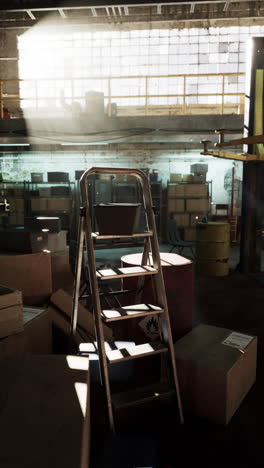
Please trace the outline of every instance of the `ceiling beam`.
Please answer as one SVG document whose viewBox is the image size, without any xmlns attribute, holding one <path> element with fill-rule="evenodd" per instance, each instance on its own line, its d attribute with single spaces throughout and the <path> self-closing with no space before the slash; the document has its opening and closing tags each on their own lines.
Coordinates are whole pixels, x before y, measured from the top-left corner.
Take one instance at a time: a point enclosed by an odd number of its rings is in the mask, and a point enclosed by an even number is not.
<svg viewBox="0 0 264 468">
<path fill-rule="evenodd" d="M 63 8 L 63 10 L 76 10 L 91 9 L 92 5 L 94 7 L 106 8 L 107 7 L 115 7 L 119 6 L 123 7 L 126 5 L 123 3 L 121 4 L 117 2 L 117 3 L 113 5 L 105 4 L 97 4 L 97 1 L 95 0 L 94 4 L 89 6 L 83 5 L 79 6 L 69 5 L 53 7 L 46 7 L 24 8 L 15 8 L 9 9 L 0 7 L 0 11 L 10 12 L 33 11 L 56 11 L 60 8 Z M 241 3 L 239 4 L 248 3 L 256 3 L 256 0 L 240 0 L 238 3 L 238 0 L 196 0 L 198 1 L 190 0 L 185 1 L 173 2 L 162 2 L 162 5 L 168 6 L 189 5 L 195 4 L 196 5 L 209 4 L 211 5 L 216 4 L 220 4 Z M 150 3 L 127 3 L 126 6 L 131 7 L 150 7 L 157 6 L 160 4 L 152 2 Z"/>
<path fill-rule="evenodd" d="M 33 14 L 31 10 L 26 10 L 26 12 L 30 18 L 30 19 L 35 20 L 36 20 L 36 18 L 34 14 Z"/>
<path fill-rule="evenodd" d="M 60 8 L 58 9 L 60 16 L 64 19 L 68 18 L 67 17 L 67 16 L 62 8 Z"/>
</svg>

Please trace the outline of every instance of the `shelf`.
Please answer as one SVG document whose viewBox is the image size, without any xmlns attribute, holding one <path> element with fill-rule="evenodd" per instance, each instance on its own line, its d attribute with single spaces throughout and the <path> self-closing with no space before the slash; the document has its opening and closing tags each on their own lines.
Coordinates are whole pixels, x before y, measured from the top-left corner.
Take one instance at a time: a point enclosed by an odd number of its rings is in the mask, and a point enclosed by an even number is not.
<svg viewBox="0 0 264 468">
<path fill-rule="evenodd" d="M 200 181 L 196 182 L 189 182 L 179 181 L 177 182 L 168 182 L 167 185 L 197 185 L 195 184 L 200 185 L 207 185 L 211 184 L 212 181 L 198 182 Z"/>
<path fill-rule="evenodd" d="M 70 211 L 60 210 L 55 210 L 49 209 L 51 210 L 31 210 L 32 215 L 34 213 L 48 213 L 53 212 L 51 213 L 66 214 L 70 214 Z"/>
<path fill-rule="evenodd" d="M 39 182 L 25 181 L 28 183 L 32 185 L 67 185 L 71 184 L 69 185 L 74 185 L 74 182 L 69 182 L 71 181 L 65 182 Z"/>
<path fill-rule="evenodd" d="M 187 210 L 183 211 L 174 211 L 170 210 L 171 213 L 178 214 L 187 214 L 185 215 L 193 214 L 208 213 L 210 212 L 210 209 L 205 211 L 204 210 L 202 211 L 197 210 L 193 211 L 185 211 Z"/>
<path fill-rule="evenodd" d="M 72 199 L 72 197 L 68 195 L 69 196 L 61 196 L 63 195 L 57 196 L 59 195 L 53 196 L 48 195 L 46 196 L 34 196 L 30 195 L 29 197 L 30 201 L 32 199 Z M 17 196 L 16 198 L 18 198 Z"/>
<path fill-rule="evenodd" d="M 182 199 L 180 200 L 185 199 L 183 200 L 188 199 L 208 199 L 209 201 L 210 197 L 211 196 L 169 196 L 166 198 L 171 199 Z"/>
<path fill-rule="evenodd" d="M 126 306 L 114 309 L 102 310 L 102 314 L 104 322 L 109 322 L 140 317 L 150 315 L 160 314 L 164 312 L 164 309 L 160 308 L 160 307 L 149 304 L 135 304 L 137 305 Z"/>
<path fill-rule="evenodd" d="M 127 235 L 100 235 L 100 234 L 96 232 L 92 233 L 92 236 L 96 239 L 106 239 L 127 238 L 131 238 L 146 237 L 150 237 L 154 234 L 153 233 L 152 231 L 147 231 L 149 232 L 138 233 Z"/>
<path fill-rule="evenodd" d="M 11 196 L 7 195 L 3 197 L 8 200 L 9 199 L 19 199 L 19 200 L 23 199 L 24 201 L 24 196 L 23 195 L 21 196 Z"/>
<path fill-rule="evenodd" d="M 106 353 L 107 359 L 109 364 L 111 364 L 144 357 L 167 352 L 169 349 L 159 342 L 150 342 L 152 343 L 147 343 L 136 345 L 129 345 L 125 348 L 111 350 L 107 350 Z"/>
<path fill-rule="evenodd" d="M 156 383 L 145 387 L 137 388 L 126 392 L 118 393 L 112 395 L 112 403 L 116 409 L 121 408 L 138 405 L 138 404 L 142 404 L 148 401 L 152 401 L 163 397 L 164 396 L 170 396 L 175 394 L 175 390 L 168 385 L 160 383 Z"/>
<path fill-rule="evenodd" d="M 98 279 L 100 280 L 117 279 L 126 277 L 141 276 L 157 274 L 158 270 L 148 265 L 144 266 L 129 267 L 121 268 L 115 268 L 103 269 L 97 270 L 96 274 Z"/>
<path fill-rule="evenodd" d="M 2 181 L 1 180 L 0 185 L 3 184 L 8 184 L 17 185 L 19 184 L 24 185 L 24 182 L 26 181 Z"/>
</svg>

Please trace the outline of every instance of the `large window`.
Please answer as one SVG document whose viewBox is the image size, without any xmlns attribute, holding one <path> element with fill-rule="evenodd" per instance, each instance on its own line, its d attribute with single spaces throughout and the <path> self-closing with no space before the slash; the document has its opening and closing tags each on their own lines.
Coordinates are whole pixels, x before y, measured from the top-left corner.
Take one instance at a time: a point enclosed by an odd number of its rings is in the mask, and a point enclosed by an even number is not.
<svg viewBox="0 0 264 468">
<path fill-rule="evenodd" d="M 85 103 L 85 94 L 90 91 L 98 91 L 104 93 L 106 105 L 109 100 L 109 95 L 114 96 L 118 106 L 144 106 L 146 102 L 143 96 L 149 94 L 148 105 L 181 105 L 184 98 L 174 95 L 186 93 L 190 95 L 186 101 L 187 105 L 220 103 L 221 97 L 205 96 L 209 94 L 222 92 L 223 86 L 221 79 L 210 77 L 193 77 L 184 83 L 183 79 L 167 75 L 189 75 L 202 74 L 241 73 L 245 72 L 245 44 L 249 37 L 264 32 L 264 28 L 260 26 L 249 27 L 170 29 L 157 29 L 122 31 L 99 31 L 91 32 L 84 30 L 77 32 L 35 27 L 18 38 L 19 56 L 19 73 L 22 80 L 20 90 L 23 101 L 22 107 L 39 108 L 60 108 L 79 104 L 81 108 Z M 244 76 L 233 75 L 227 78 L 224 83 L 224 93 L 244 93 Z M 230 95 L 228 99 L 230 103 L 239 101 L 239 97 Z M 146 81 L 145 76 L 153 77 Z"/>
</svg>

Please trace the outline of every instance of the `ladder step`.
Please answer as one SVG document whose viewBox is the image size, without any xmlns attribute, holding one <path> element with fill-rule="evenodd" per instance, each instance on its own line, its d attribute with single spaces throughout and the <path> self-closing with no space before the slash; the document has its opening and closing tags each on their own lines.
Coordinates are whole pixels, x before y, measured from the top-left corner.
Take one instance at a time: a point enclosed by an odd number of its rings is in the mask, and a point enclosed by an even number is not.
<svg viewBox="0 0 264 468">
<path fill-rule="evenodd" d="M 95 239 L 121 239 L 134 238 L 145 237 L 149 237 L 153 236 L 153 231 L 147 231 L 145 232 L 138 233 L 127 235 L 120 235 L 116 234 L 108 235 L 101 235 L 97 232 L 93 232 L 91 236 Z"/>
<path fill-rule="evenodd" d="M 123 408 L 131 406 L 135 406 L 141 404 L 161 398 L 166 396 L 170 396 L 175 393 L 175 389 L 167 384 L 157 383 L 144 387 L 138 388 L 124 392 L 120 393 L 112 394 L 112 402 L 115 409 Z"/>
<path fill-rule="evenodd" d="M 149 315 L 153 315 L 163 313 L 164 309 L 154 305 L 150 304 L 135 304 L 137 305 L 126 306 L 114 309 L 102 310 L 102 314 L 104 322 L 109 322 L 140 317 Z"/>
<path fill-rule="evenodd" d="M 106 350 L 106 354 L 107 358 L 109 364 L 112 364 L 129 360 L 153 355 L 167 352 L 168 348 L 162 343 L 158 342 L 154 342 L 150 343 L 146 343 L 138 345 L 132 344 L 134 345 L 129 345 L 125 348 L 121 348 L 112 350 Z"/>
<path fill-rule="evenodd" d="M 98 279 L 103 280 L 118 278 L 137 276 L 141 276 L 157 274 L 158 270 L 153 267 L 149 265 L 148 265 L 143 266 L 128 267 L 122 268 L 113 268 L 101 269 L 97 270 L 96 274 Z"/>
</svg>

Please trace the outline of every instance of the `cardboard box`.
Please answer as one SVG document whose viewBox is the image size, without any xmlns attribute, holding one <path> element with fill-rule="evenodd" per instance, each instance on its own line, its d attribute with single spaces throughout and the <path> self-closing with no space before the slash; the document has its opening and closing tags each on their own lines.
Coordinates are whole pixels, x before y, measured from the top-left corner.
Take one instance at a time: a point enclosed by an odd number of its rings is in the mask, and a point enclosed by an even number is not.
<svg viewBox="0 0 264 468">
<path fill-rule="evenodd" d="M 48 199 L 46 198 L 32 198 L 30 199 L 31 205 L 31 209 L 33 212 L 42 211 L 47 211 L 48 207 Z"/>
<path fill-rule="evenodd" d="M 47 202 L 47 207 L 48 211 L 71 211 L 71 206 L 72 202 L 71 199 L 63 198 L 49 198 Z"/>
<path fill-rule="evenodd" d="M 65 467 L 63 468 L 84 467 L 89 468 L 90 410 L 90 381 L 89 358 L 80 356 L 50 355 L 25 355 L 21 357 L 17 356 L 7 357 L 0 359 L 1 386 L 0 391 L 0 415 L 1 449 L 2 466 L 6 465 L 6 467 L 46 468 Z"/>
<path fill-rule="evenodd" d="M 65 172 L 48 172 L 47 175 L 48 182 L 68 182 L 69 180 L 69 173 Z"/>
<path fill-rule="evenodd" d="M 4 286 L 0 285 L 0 338 L 5 337 L 21 332 L 23 329 L 22 300 L 22 295 L 20 291 L 10 289 Z"/>
<path fill-rule="evenodd" d="M 14 188 L 14 192 L 13 192 L 15 197 L 19 198 L 23 198 L 24 194 L 24 188 Z"/>
<path fill-rule="evenodd" d="M 185 227 L 184 230 L 184 239 L 185 241 L 189 241 L 193 242 L 196 241 L 196 228 L 194 227 Z"/>
<path fill-rule="evenodd" d="M 185 182 L 191 183 L 193 180 L 193 175 L 191 174 L 182 174 L 182 181 Z"/>
<path fill-rule="evenodd" d="M 50 298 L 52 291 L 51 266 L 51 254 L 46 252 L 40 252 L 42 253 L 37 253 L 21 255 L 0 256 L 0 284 L 4 284 L 8 287 L 22 291 L 24 305 L 41 305 Z"/>
<path fill-rule="evenodd" d="M 189 221 L 190 215 L 188 214 L 174 214 L 173 217 L 176 220 L 177 226 L 189 226 Z"/>
<path fill-rule="evenodd" d="M 182 184 L 174 184 L 172 185 L 168 185 L 168 196 L 183 197 L 184 197 L 185 193 L 184 189 L 184 185 Z"/>
<path fill-rule="evenodd" d="M 189 215 L 190 217 L 190 226 L 196 226 L 198 222 L 201 222 L 202 218 L 203 220 L 204 215 L 200 213 L 193 213 Z"/>
<path fill-rule="evenodd" d="M 168 199 L 168 203 L 167 208 L 168 213 L 173 212 L 183 212 L 185 211 L 185 207 L 184 200 L 182 199 Z"/>
<path fill-rule="evenodd" d="M 186 197 L 207 197 L 208 195 L 208 185 L 206 184 L 188 184 L 184 186 L 185 192 L 186 193 L 184 193 Z"/>
<path fill-rule="evenodd" d="M 70 265 L 69 256 L 68 250 L 64 252 L 60 252 L 52 253 L 51 258 L 52 280 L 52 287 L 53 293 L 59 289 L 67 289 L 71 290 L 73 286 L 73 282 L 74 280 Z"/>
<path fill-rule="evenodd" d="M 9 207 L 10 211 L 19 211 L 24 212 L 24 199 L 11 199 L 10 197 L 9 202 Z"/>
<path fill-rule="evenodd" d="M 52 336 L 51 317 L 47 309 L 39 308 L 23 307 L 22 313 L 22 317 L 24 330 L 15 335 L 9 336 L 6 338 L 0 339 L 0 356 L 14 355 L 16 354 L 21 355 L 26 353 L 35 354 L 52 354 Z"/>
<path fill-rule="evenodd" d="M 43 197 L 47 197 L 51 196 L 51 187 L 39 187 L 38 190 L 39 192 L 39 196 Z"/>
<path fill-rule="evenodd" d="M 21 213 L 17 212 L 11 212 L 9 216 L 9 224 L 12 225 L 19 226 L 23 226 L 24 224 L 24 214 L 22 211 Z"/>
<path fill-rule="evenodd" d="M 205 183 L 206 181 L 206 174 L 193 174 L 192 182 L 195 183 Z"/>
<path fill-rule="evenodd" d="M 171 173 L 170 176 L 170 182 L 181 182 L 182 180 L 182 174 L 175 173 Z"/>
<path fill-rule="evenodd" d="M 31 173 L 31 182 L 43 182 L 43 173 Z"/>
<path fill-rule="evenodd" d="M 209 210 L 209 200 L 207 199 L 187 199 L 186 202 L 186 211 L 189 212 L 202 212 L 207 213 Z"/>
<path fill-rule="evenodd" d="M 255 381 L 256 377 L 257 337 L 234 333 L 230 330 L 207 325 L 199 325 L 177 342 L 174 346 L 183 405 L 191 410 L 196 415 L 220 424 L 228 424 L 235 412 Z"/>
<path fill-rule="evenodd" d="M 17 229 L 10 229 L 0 230 L 0 244 L 3 251 L 28 253 L 41 252 L 44 250 L 47 250 L 48 237 L 46 232 L 31 232 L 21 228 Z"/>
<path fill-rule="evenodd" d="M 61 231 L 61 221 L 59 217 L 38 216 L 36 217 L 26 217 L 25 220 L 25 226 L 31 230 L 34 231 L 41 231 L 42 229 L 47 230 L 51 233 L 57 233 Z"/>
<path fill-rule="evenodd" d="M 48 238 L 47 249 L 51 252 L 65 251 L 67 248 L 67 230 L 63 230 L 57 233 L 47 233 Z"/>
<path fill-rule="evenodd" d="M 196 174 L 206 174 L 208 171 L 208 164 L 201 164 L 197 163 L 199 164 L 192 164 L 191 167 L 191 173 Z"/>
<path fill-rule="evenodd" d="M 70 196 L 70 187 L 68 186 L 52 186 L 51 189 L 51 196 L 67 197 Z"/>
<path fill-rule="evenodd" d="M 81 332 L 83 336 L 86 336 L 87 341 L 92 341 L 96 339 L 95 332 L 95 327 L 93 315 L 90 311 L 79 302 L 78 315 L 78 328 Z M 63 314 L 70 326 L 70 321 L 72 314 L 72 295 L 61 289 L 53 294 L 50 299 L 53 306 L 54 306 L 58 309 L 58 313 Z M 112 331 L 107 325 L 103 324 L 105 340 L 110 341 L 113 335 Z M 70 329 L 69 325 L 68 332 L 69 334 Z"/>
</svg>

